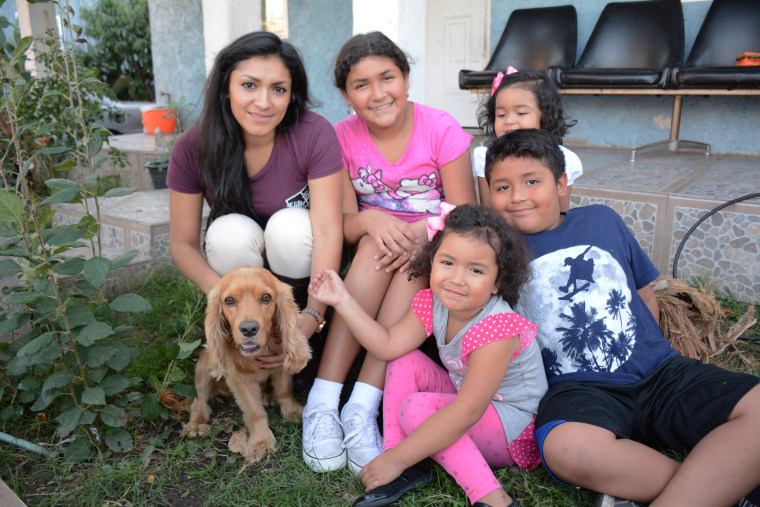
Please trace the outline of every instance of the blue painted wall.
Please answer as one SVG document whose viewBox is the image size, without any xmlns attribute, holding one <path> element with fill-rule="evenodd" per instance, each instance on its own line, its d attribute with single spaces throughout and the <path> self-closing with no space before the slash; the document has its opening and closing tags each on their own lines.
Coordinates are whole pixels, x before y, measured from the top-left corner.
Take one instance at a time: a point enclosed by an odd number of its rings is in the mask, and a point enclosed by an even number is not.
<svg viewBox="0 0 760 507">
<path fill-rule="evenodd" d="M 300 50 L 305 63 L 311 95 L 322 104 L 312 108 L 316 112 L 324 116 L 333 124 L 347 116 L 345 103 L 337 88 L 333 87 L 333 62 L 340 48 L 352 35 L 353 20 L 352 9 L 352 0 L 288 0 L 289 41 Z"/>
<path fill-rule="evenodd" d="M 672 97 L 640 97 L 564 96 L 566 114 L 579 122 L 566 135 L 567 142 L 593 146 L 632 147 L 667 139 L 673 101 Z M 712 151 L 718 153 L 738 153 L 760 155 L 760 97 L 684 97 L 679 139 L 707 142 L 712 145 Z M 578 41 L 577 58 L 581 53 L 607 0 L 492 0 L 491 37 L 491 49 L 495 47 L 510 14 L 514 9 L 572 4 L 578 12 Z M 683 3 L 685 30 L 685 53 L 687 57 L 710 4 L 709 1 Z"/>
<path fill-rule="evenodd" d="M 4 4 L 0 5 L 0 16 L 4 17 L 12 24 L 18 24 L 16 6 L 15 2 L 11 3 L 6 1 Z M 11 37 L 12 31 L 12 27 L 9 26 L 3 29 L 7 39 Z"/>
</svg>

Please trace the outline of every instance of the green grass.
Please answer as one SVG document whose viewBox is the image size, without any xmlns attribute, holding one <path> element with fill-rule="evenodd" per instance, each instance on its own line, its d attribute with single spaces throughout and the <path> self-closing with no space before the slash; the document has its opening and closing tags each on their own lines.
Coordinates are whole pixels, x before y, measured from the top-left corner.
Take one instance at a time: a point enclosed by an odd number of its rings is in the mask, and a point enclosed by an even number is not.
<svg viewBox="0 0 760 507">
<path fill-rule="evenodd" d="M 278 441 L 278 451 L 255 465 L 247 465 L 240 456 L 229 452 L 226 444 L 231 432 L 242 426 L 238 411 L 230 406 L 213 416 L 214 430 L 212 437 L 196 441 L 177 437 L 178 424 L 168 426 L 158 435 L 154 426 L 144 424 L 133 429 L 134 438 L 145 437 L 128 456 L 105 455 L 90 464 L 66 464 L 59 460 L 49 460 L 9 447 L 0 450 L 3 480 L 29 505 L 253 505 L 290 505 L 315 506 L 350 505 L 364 490 L 362 483 L 345 469 L 327 474 L 317 474 L 308 469 L 301 459 L 301 426 L 281 420 L 277 409 L 269 410 L 270 424 Z M 496 470 L 497 476 L 508 491 L 520 498 L 524 505 L 583 506 L 592 504 L 595 496 L 591 492 L 558 486 L 543 469 L 522 473 L 514 467 Z M 464 493 L 442 468 L 428 460 L 425 465 L 431 468 L 432 481 L 413 494 L 405 496 L 399 506 L 467 505 Z"/>
<path fill-rule="evenodd" d="M 730 370 L 749 373 L 760 377 L 760 321 L 742 333 L 743 339 L 739 340 L 737 346 L 730 346 L 721 354 L 711 359 L 711 363 Z M 725 320 L 721 324 L 721 330 L 728 330 L 747 310 L 750 304 L 738 301 L 727 295 L 718 299 L 723 309 L 729 311 L 725 313 Z M 755 303 L 755 316 L 760 318 L 760 304 Z"/>
<path fill-rule="evenodd" d="M 180 437 L 181 422 L 165 419 L 148 422 L 135 417 L 129 429 L 135 441 L 135 449 L 126 455 L 104 453 L 87 463 L 77 464 L 66 463 L 60 458 L 49 460 L 11 445 L 0 444 L 0 476 L 28 505 L 139 506 L 191 506 L 214 505 L 269 506 L 320 506 L 349 505 L 365 491 L 360 481 L 345 469 L 327 474 L 314 473 L 306 467 L 301 457 L 301 425 L 282 420 L 277 407 L 269 409 L 270 424 L 278 441 L 278 451 L 254 465 L 247 464 L 241 456 L 230 452 L 226 445 L 230 435 L 243 425 L 239 409 L 231 402 L 216 405 L 211 421 L 213 429 L 210 437 L 195 441 Z M 136 290 L 151 301 L 154 312 L 134 317 L 129 323 L 135 327 L 131 344 L 141 352 L 132 362 L 128 376 L 164 376 L 168 361 L 164 356 L 166 345 L 174 340 L 189 326 L 192 339 L 202 335 L 195 307 L 201 294 L 196 288 L 169 270 L 153 274 Z M 563 486 L 554 481 L 543 468 L 528 472 L 509 467 L 494 471 L 507 491 L 521 500 L 524 506 L 549 506 L 576 507 L 592 505 L 596 494 Z M 467 506 L 465 494 L 445 471 L 429 459 L 423 464 L 431 470 L 432 482 L 401 500 L 400 506 Z M 760 375 L 760 341 L 742 341 L 712 361 L 727 368 Z M 29 419 L 3 424 L 0 430 L 30 441 L 48 442 L 53 440 L 51 427 L 46 422 Z M 721 299 L 721 306 L 737 313 L 727 315 L 726 327 L 742 314 L 747 305 L 729 298 Z M 190 376 L 185 382 L 191 383 L 193 360 L 179 364 Z M 759 325 L 744 333 L 753 337 L 760 334 Z M 304 403 L 305 392 L 296 395 Z M 147 392 L 150 388 L 144 384 L 139 387 Z"/>
</svg>

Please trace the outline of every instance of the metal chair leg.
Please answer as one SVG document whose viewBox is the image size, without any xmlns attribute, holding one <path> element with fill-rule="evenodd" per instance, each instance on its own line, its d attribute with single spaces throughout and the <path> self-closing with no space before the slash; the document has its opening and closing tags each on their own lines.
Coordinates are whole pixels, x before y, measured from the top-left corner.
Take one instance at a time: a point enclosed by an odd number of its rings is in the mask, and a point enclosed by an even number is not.
<svg viewBox="0 0 760 507">
<path fill-rule="evenodd" d="M 634 148 L 631 154 L 631 162 L 635 162 L 636 155 L 644 151 L 652 151 L 657 148 L 667 146 L 669 152 L 680 151 L 703 151 L 707 157 L 710 153 L 711 146 L 705 143 L 694 141 L 678 139 L 679 135 L 683 96 L 677 94 L 674 98 L 673 109 L 671 123 L 670 136 L 668 140 L 656 142 Z"/>
</svg>

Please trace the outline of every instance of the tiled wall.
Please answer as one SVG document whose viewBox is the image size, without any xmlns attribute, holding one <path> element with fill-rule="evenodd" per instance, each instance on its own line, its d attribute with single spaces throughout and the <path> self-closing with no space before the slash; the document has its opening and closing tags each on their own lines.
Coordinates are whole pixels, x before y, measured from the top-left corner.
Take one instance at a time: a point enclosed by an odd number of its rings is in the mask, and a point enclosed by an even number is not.
<svg viewBox="0 0 760 507">
<path fill-rule="evenodd" d="M 679 255 L 677 274 L 680 279 L 692 284 L 698 279 L 706 279 L 723 294 L 748 302 L 760 302 L 760 204 L 755 200 L 731 206 L 717 212 L 699 225 L 689 237 Z M 720 205 L 721 201 L 691 199 L 677 196 L 668 196 L 586 188 L 576 183 L 573 193 L 572 207 L 598 203 L 608 205 L 619 213 L 656 266 L 663 274 L 672 275 L 674 257 L 680 243 L 688 231 L 698 220 L 712 209 Z"/>
</svg>

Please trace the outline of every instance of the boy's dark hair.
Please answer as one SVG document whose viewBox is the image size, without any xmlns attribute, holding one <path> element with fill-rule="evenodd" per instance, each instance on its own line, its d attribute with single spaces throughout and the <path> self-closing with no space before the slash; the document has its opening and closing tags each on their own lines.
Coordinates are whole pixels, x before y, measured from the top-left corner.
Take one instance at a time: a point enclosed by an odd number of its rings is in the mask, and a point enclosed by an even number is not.
<svg viewBox="0 0 760 507">
<path fill-rule="evenodd" d="M 286 132 L 296 127 L 305 110 L 311 103 L 306 72 L 300 55 L 296 48 L 273 33 L 259 31 L 243 35 L 228 45 L 217 54 L 213 68 L 206 81 L 204 105 L 200 119 L 200 131 L 196 147 L 199 169 L 212 197 L 212 204 L 208 224 L 220 216 L 231 213 L 237 213 L 259 219 L 251 201 L 250 180 L 247 174 L 244 160 L 245 144 L 242 129 L 232 113 L 229 98 L 230 76 L 241 62 L 253 57 L 266 57 L 273 56 L 279 58 L 288 70 L 291 78 L 291 97 L 284 118 L 276 128 L 276 132 Z"/>
<path fill-rule="evenodd" d="M 553 136 L 557 144 L 562 144 L 562 140 L 569 127 L 575 125 L 576 121 L 566 122 L 564 118 L 562 99 L 555 85 L 545 72 L 527 70 L 505 75 L 496 92 L 481 105 L 478 117 L 479 128 L 488 136 L 494 136 L 496 98 L 501 91 L 512 86 L 525 89 L 533 93 L 540 111 L 540 129 L 549 131 Z"/>
<path fill-rule="evenodd" d="M 399 68 L 404 76 L 409 76 L 410 68 L 407 56 L 397 45 L 381 32 L 377 31 L 364 34 L 357 34 L 347 41 L 340 50 L 336 58 L 334 73 L 334 83 L 337 88 L 345 91 L 348 75 L 354 65 L 367 56 L 387 57 Z"/>
<path fill-rule="evenodd" d="M 451 233 L 473 237 L 486 243 L 494 249 L 498 270 L 497 282 L 499 295 L 513 307 L 517 304 L 522 285 L 530 280 L 532 255 L 522 235 L 507 225 L 505 221 L 492 209 L 477 205 L 459 205 L 446 216 L 444 230 L 437 233 L 430 242 L 426 244 L 421 253 L 412 261 L 409 275 L 410 279 L 421 276 L 430 277 L 433 259 L 445 235 Z"/>
<path fill-rule="evenodd" d="M 495 163 L 509 157 L 531 158 L 539 161 L 552 172 L 556 183 L 565 171 L 565 161 L 564 156 L 555 139 L 546 130 L 528 129 L 518 129 L 499 137 L 490 139 L 486 145 L 488 149 L 485 161 L 485 176 L 489 185 L 492 169 Z"/>
</svg>

